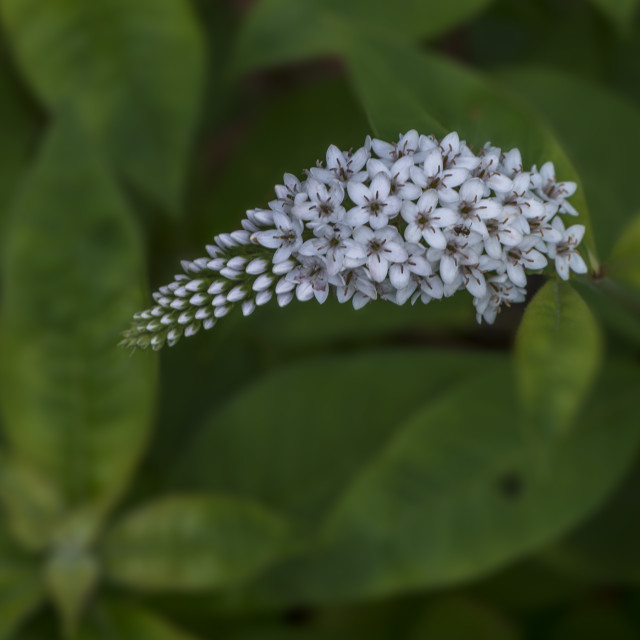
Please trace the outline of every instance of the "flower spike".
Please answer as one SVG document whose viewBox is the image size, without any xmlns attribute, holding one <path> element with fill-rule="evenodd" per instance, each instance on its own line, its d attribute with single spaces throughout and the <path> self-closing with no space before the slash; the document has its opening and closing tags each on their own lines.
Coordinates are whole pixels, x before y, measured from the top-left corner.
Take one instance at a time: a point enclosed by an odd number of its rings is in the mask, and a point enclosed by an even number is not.
<svg viewBox="0 0 640 640">
<path fill-rule="evenodd" d="M 356 310 L 378 298 L 402 304 L 408 301 L 427 303 L 465 289 L 472 295 L 478 322 L 493 323 L 502 306 L 525 301 L 527 273 L 545 268 L 551 259 L 560 278 L 567 280 L 571 271 L 584 274 L 588 269 L 577 248 L 586 229 L 581 225 L 565 226 L 559 214 L 578 215 L 566 199 L 576 191 L 575 182 L 557 182 L 552 162 L 524 172 L 519 149 L 504 152 L 488 143 L 475 155 L 455 131 L 440 140 L 411 130 L 394 143 L 367 139 L 363 148 L 344 152 L 332 145 L 326 153 L 326 163 L 308 170 L 303 181 L 288 173 L 267 208 L 248 210 L 239 231 L 217 235 L 204 257 L 182 263 L 183 273 L 153 294 L 155 306 L 137 313 L 121 344 L 125 347 L 158 349 L 213 326 L 236 305 L 247 315 L 274 298 L 281 307 L 295 299 L 325 301 L 332 292 L 340 302 L 351 301 Z"/>
</svg>

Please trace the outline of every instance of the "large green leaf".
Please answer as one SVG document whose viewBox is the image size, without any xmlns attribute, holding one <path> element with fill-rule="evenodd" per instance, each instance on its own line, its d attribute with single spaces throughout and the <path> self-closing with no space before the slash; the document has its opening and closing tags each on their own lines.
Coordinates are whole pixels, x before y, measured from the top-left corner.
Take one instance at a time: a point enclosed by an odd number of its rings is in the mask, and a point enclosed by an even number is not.
<svg viewBox="0 0 640 640">
<path fill-rule="evenodd" d="M 62 500 L 56 488 L 29 465 L 6 455 L 0 454 L 0 503 L 4 509 L 7 528 L 23 547 L 33 550 L 42 550 L 51 542 L 55 534 L 56 527 L 62 515 Z"/>
<path fill-rule="evenodd" d="M 300 529 L 315 532 L 325 516 L 363 465 L 383 450 L 399 424 L 425 403 L 471 373 L 485 367 L 490 371 L 497 358 L 488 354 L 415 350 L 372 353 L 307 361 L 266 376 L 242 391 L 207 420 L 185 451 L 178 467 L 175 481 L 181 486 L 238 494 L 256 499 L 276 510 L 287 513 Z"/>
<path fill-rule="evenodd" d="M 26 168 L 39 130 L 39 119 L 37 113 L 14 74 L 3 47 L 0 42 L 0 94 L 2 98 L 0 105 L 0 158 L 2 169 L 0 173 L 0 229 L 3 229 L 6 218 L 7 209 L 22 174 Z"/>
<path fill-rule="evenodd" d="M 150 590 L 167 589 L 171 590 L 196 589 L 234 585 L 254 576 L 283 553 L 287 531 L 285 522 L 271 512 L 252 502 L 217 496 L 186 496 L 161 499 L 138 508 L 116 524 L 107 535 L 103 550 L 105 571 L 112 580 L 135 587 Z"/>
<path fill-rule="evenodd" d="M 602 341 L 598 325 L 588 306 L 570 284 L 559 281 L 549 281 L 535 296 L 527 307 L 516 336 L 515 347 L 516 370 L 518 375 L 519 391 L 529 427 L 539 436 L 546 440 L 550 435 L 566 433 L 582 403 L 595 377 L 601 358 Z"/>
<path fill-rule="evenodd" d="M 600 602 L 591 602 L 587 605 L 581 603 L 559 620 L 545 636 L 550 640 L 600 640 L 605 637 L 609 640 L 635 640 L 638 636 L 640 630 L 631 617 L 627 615 L 623 608 L 612 603 Z"/>
<path fill-rule="evenodd" d="M 581 416 L 582 425 L 551 449 L 543 461 L 533 455 L 528 439 L 515 420 L 516 410 L 511 368 L 505 358 L 504 366 L 489 369 L 430 402 L 410 419 L 399 423 L 393 436 L 380 451 L 361 466 L 359 472 L 344 490 L 322 529 L 316 549 L 277 566 L 256 584 L 252 595 L 270 601 L 332 601 L 385 595 L 402 590 L 442 586 L 477 578 L 553 540 L 585 518 L 610 494 L 636 453 L 640 436 L 634 406 L 640 375 L 636 365 L 617 366 L 606 369 Z"/>
<path fill-rule="evenodd" d="M 22 622 L 43 600 L 44 590 L 39 577 L 37 564 L 33 559 L 27 556 L 8 538 L 7 533 L 4 529 L 0 529 L 0 640 L 9 640 L 17 628 Z"/>
<path fill-rule="evenodd" d="M 79 640 L 197 640 L 196 636 L 179 629 L 153 612 L 132 604 L 120 603 L 105 603 L 99 602 L 94 608 L 91 618 L 77 636 Z"/>
<path fill-rule="evenodd" d="M 635 149 L 640 146 L 640 109 L 603 87 L 580 78 L 550 69 L 528 68 L 517 67 L 501 71 L 498 78 L 523 96 L 548 124 L 566 151 L 581 177 L 592 218 L 597 247 L 604 258 L 608 256 L 614 243 L 640 208 L 640 196 L 636 187 L 636 162 Z"/>
<path fill-rule="evenodd" d="M 133 181 L 170 209 L 179 208 L 186 159 L 201 92 L 204 52 L 199 31 L 186 0 L 92 0 L 88 2 L 65 0 L 2 0 L 0 6 L 7 33 L 19 64 L 36 94 L 51 110 L 62 104 L 76 105 L 84 124 L 101 140 L 118 167 Z"/>
<path fill-rule="evenodd" d="M 369 41 L 360 40 L 352 43 L 347 52 L 350 71 L 376 134 L 387 139 L 395 139 L 400 131 L 424 127 L 421 133 L 441 134 L 445 131 L 457 130 L 462 137 L 478 147 L 488 141 L 502 148 L 519 147 L 526 168 L 553 160 L 559 179 L 580 182 L 578 175 L 557 140 L 543 122 L 528 108 L 515 97 L 476 73 L 450 61 L 403 46 L 385 43 L 381 40 Z M 570 200 L 581 214 L 574 220 L 586 226 L 585 245 L 594 255 L 595 247 L 586 202 L 581 188 Z"/>
<path fill-rule="evenodd" d="M 140 239 L 129 212 L 98 155 L 87 142 L 74 117 L 66 114 L 55 123 L 16 201 L 3 274 L 4 306 L 2 316 L 2 374 L 1 383 L 5 435 L 17 455 L 34 466 L 55 485 L 69 507 L 98 501 L 104 506 L 120 495 L 146 444 L 155 387 L 154 357 L 140 353 L 134 358 L 116 346 L 121 332 L 134 312 L 144 304 Z"/>
<path fill-rule="evenodd" d="M 237 56 L 237 65 L 242 70 L 294 61 L 342 52 L 348 46 L 348 42 L 365 34 L 383 34 L 405 40 L 415 40 L 434 36 L 472 17 L 490 4 L 491 0 L 460 0 L 456 2 L 444 3 L 438 0 L 399 0 L 393 3 L 375 0 L 260 0 L 252 10 L 240 35 Z"/>
</svg>

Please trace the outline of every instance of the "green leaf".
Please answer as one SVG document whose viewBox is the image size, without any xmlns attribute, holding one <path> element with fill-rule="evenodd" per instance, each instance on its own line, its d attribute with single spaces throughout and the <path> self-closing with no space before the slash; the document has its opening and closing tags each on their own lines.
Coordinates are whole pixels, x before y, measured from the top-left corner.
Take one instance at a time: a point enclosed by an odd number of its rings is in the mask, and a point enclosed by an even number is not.
<svg viewBox="0 0 640 640">
<path fill-rule="evenodd" d="M 519 67 L 502 71 L 496 76 L 524 98 L 548 124 L 574 164 L 582 180 L 592 219 L 596 244 L 603 258 L 608 256 L 617 239 L 637 213 L 640 205 L 636 184 L 635 157 L 634 150 L 640 146 L 640 109 L 598 84 L 552 69 Z M 593 132 L 585 135 L 585 131 Z"/>
<path fill-rule="evenodd" d="M 461 596 L 451 596 L 439 599 L 431 603 L 423 614 L 413 626 L 406 640 L 422 640 L 426 638 L 437 638 L 437 640 L 468 640 L 472 638 L 476 640 L 516 640 L 521 637 L 514 627 L 499 613 L 483 604 Z"/>
<path fill-rule="evenodd" d="M 591 0 L 593 4 L 599 8 L 615 25 L 622 33 L 628 33 L 633 29 L 634 17 L 638 8 L 638 0 Z"/>
<path fill-rule="evenodd" d="M 400 423 L 381 451 L 360 467 L 321 530 L 317 546 L 277 566 L 254 585 L 249 596 L 271 602 L 333 602 L 355 598 L 378 597 L 412 589 L 442 587 L 478 578 L 546 544 L 579 523 L 607 498 L 636 455 L 640 437 L 635 414 L 626 409 L 637 394 L 640 373 L 635 365 L 606 368 L 581 416 L 581 428 L 571 432 L 549 452 L 542 466 L 532 454 L 528 439 L 517 424 L 512 371 L 506 358 L 502 366 L 490 368 L 432 401 L 410 419 Z"/>
<path fill-rule="evenodd" d="M 78 640 L 141 640 L 198 640 L 196 636 L 179 629 L 153 612 L 135 605 L 120 603 L 98 603 L 93 613 L 92 620 L 88 622 L 78 635 Z"/>
<path fill-rule="evenodd" d="M 41 550 L 52 540 L 56 526 L 62 514 L 62 500 L 55 487 L 28 465 L 11 457 L 0 455 L 0 501 L 5 510 L 7 527 L 24 548 L 32 550 Z"/>
<path fill-rule="evenodd" d="M 619 237 L 612 251 L 610 259 L 606 266 L 606 271 L 607 275 L 611 276 L 629 285 L 640 292 L 640 215 L 636 215 L 635 217 Z"/>
<path fill-rule="evenodd" d="M 171 210 L 179 209 L 183 186 L 185 165 L 201 93 L 204 53 L 199 30 L 186 0 L 93 0 L 89 2 L 71 2 L 67 0 L 2 0 L 0 6 L 7 34 L 20 67 L 37 96 L 53 111 L 62 104 L 75 105 L 86 128 L 97 136 L 115 163 L 133 182 Z"/>
<path fill-rule="evenodd" d="M 287 62 L 340 53 L 348 46 L 348 42 L 364 35 L 377 34 L 404 40 L 416 40 L 433 37 L 471 18 L 490 4 L 491 0 L 459 0 L 454 3 L 443 3 L 436 0 L 399 0 L 393 3 L 352 0 L 345 2 L 338 0 L 260 0 L 253 8 L 245 23 L 239 38 L 236 64 L 240 70 L 245 71 L 253 68 L 276 65 Z"/>
<path fill-rule="evenodd" d="M 68 637 L 73 637 L 76 631 L 81 613 L 88 599 L 96 585 L 98 577 L 98 565 L 95 558 L 84 549 L 73 545 L 62 545 L 55 549 L 47 561 L 44 568 L 44 580 L 50 596 L 55 604 L 61 616 L 64 633 Z"/>
<path fill-rule="evenodd" d="M 286 513 L 301 531 L 316 532 L 326 514 L 343 493 L 355 474 L 384 448 L 400 423 L 425 403 L 467 376 L 484 368 L 491 369 L 498 359 L 492 354 L 415 350 L 391 352 L 377 352 L 309 360 L 267 375 L 248 386 L 208 418 L 183 454 L 173 481 L 180 486 L 240 495 L 260 501 L 278 512 Z"/>
<path fill-rule="evenodd" d="M 37 162 L 27 177 L 15 205 L 3 273 L 4 306 L 1 318 L 2 330 L 1 386 L 5 435 L 15 453 L 49 479 L 60 492 L 67 508 L 93 503 L 107 507 L 122 493 L 147 441 L 155 388 L 155 359 L 143 353 L 134 357 L 115 346 L 132 313 L 144 305 L 140 238 L 129 211 L 101 161 L 84 136 L 75 119 L 70 114 L 60 117 L 45 141 Z"/>
<path fill-rule="evenodd" d="M 544 438 L 556 434 L 565 434 L 573 424 L 573 420 L 592 384 L 601 360 L 602 342 L 599 327 L 588 306 L 570 284 L 557 281 L 548 281 L 528 305 L 517 333 L 515 343 L 515 357 L 519 391 L 529 426 Z"/>
<path fill-rule="evenodd" d="M 0 146 L 0 163 L 2 167 L 0 174 L 0 230 L 4 229 L 6 218 L 7 209 L 22 175 L 26 168 L 40 128 L 40 124 L 38 114 L 20 85 L 11 68 L 3 47 L 0 43 L 0 94 L 2 98 L 0 105 L 0 138 L 3 142 Z"/>
<path fill-rule="evenodd" d="M 0 528 L 0 640 L 9 640 L 20 625 L 41 603 L 44 595 L 44 591 L 38 571 L 39 568 L 33 558 L 28 557 L 22 550 L 16 547 L 14 542 L 8 538 L 7 532 Z"/>
<path fill-rule="evenodd" d="M 542 560 L 551 568 L 575 579 L 589 580 L 609 584 L 640 584 L 640 549 L 637 543 L 640 533 L 640 522 L 633 515 L 638 507 L 638 497 L 640 493 L 640 465 L 636 464 L 636 467 L 610 500 L 590 519 L 564 539 L 553 545 L 542 553 Z M 630 415 L 637 414 L 637 404 L 634 400 L 627 405 L 626 410 Z"/>
<path fill-rule="evenodd" d="M 349 69 L 376 134 L 386 139 L 395 139 L 399 133 L 414 128 L 421 128 L 421 133 L 428 134 L 456 130 L 465 139 L 477 147 L 488 141 L 504 149 L 519 147 L 526 169 L 534 164 L 540 165 L 547 161 L 553 161 L 559 179 L 580 182 L 578 175 L 557 140 L 546 125 L 529 108 L 508 92 L 478 74 L 451 61 L 398 45 L 385 43 L 381 40 L 369 41 L 352 41 L 347 53 Z M 575 221 L 586 225 L 585 246 L 590 250 L 592 262 L 595 254 L 594 240 L 584 195 L 581 188 L 570 200 L 579 212 Z"/>
<path fill-rule="evenodd" d="M 107 575 L 115 581 L 137 588 L 152 590 L 176 590 L 227 587 L 246 580 L 261 571 L 283 552 L 287 529 L 284 521 L 269 511 L 252 502 L 226 497 L 185 497 L 164 498 L 138 508 L 116 524 L 107 535 L 104 546 L 104 564 Z"/>
</svg>

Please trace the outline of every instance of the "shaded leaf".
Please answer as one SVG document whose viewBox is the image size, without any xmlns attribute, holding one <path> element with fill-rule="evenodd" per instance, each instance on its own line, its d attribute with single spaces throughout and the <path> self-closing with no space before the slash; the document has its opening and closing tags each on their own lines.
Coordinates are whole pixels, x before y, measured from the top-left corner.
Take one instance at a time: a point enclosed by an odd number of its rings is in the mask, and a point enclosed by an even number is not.
<svg viewBox="0 0 640 640">
<path fill-rule="evenodd" d="M 191 497 L 164 498 L 140 507 L 118 522 L 107 535 L 104 546 L 105 571 L 113 580 L 134 587 L 151 590 L 167 589 L 171 590 L 194 589 L 229 586 L 245 580 L 260 572 L 283 552 L 287 528 L 284 521 L 269 511 L 251 502 L 224 497 Z"/>
<path fill-rule="evenodd" d="M 638 628 L 621 609 L 611 605 L 591 603 L 587 606 L 583 605 L 578 606 L 555 625 L 546 636 L 551 640 L 600 640 L 605 637 L 609 640 L 633 640 L 638 637 Z"/>
<path fill-rule="evenodd" d="M 197 640 L 196 636 L 179 629 L 153 612 L 136 605 L 121 603 L 98 603 L 94 609 L 92 618 L 78 634 L 79 640 L 111 640 L 116 638 L 120 640 Z"/>
<path fill-rule="evenodd" d="M 375 133 L 385 139 L 395 139 L 399 133 L 417 127 L 428 127 L 420 132 L 425 134 L 456 130 L 467 141 L 478 147 L 489 141 L 505 150 L 515 146 L 520 149 L 525 168 L 548 161 L 553 161 L 559 179 L 575 181 L 580 185 L 580 179 L 557 140 L 545 124 L 536 117 L 534 113 L 507 91 L 492 83 L 480 75 L 453 62 L 409 48 L 377 41 L 353 41 L 347 53 L 350 71 L 368 113 Z M 580 214 L 575 220 L 586 226 L 585 245 L 594 255 L 595 247 L 587 206 L 581 188 L 570 199 Z"/>
<path fill-rule="evenodd" d="M 6 30 L 18 62 L 35 93 L 52 111 L 62 104 L 71 104 L 76 107 L 85 126 L 98 137 L 116 164 L 133 182 L 171 210 L 179 209 L 185 164 L 201 92 L 204 53 L 199 30 L 186 0 L 93 0 L 89 2 L 70 2 L 66 0 L 2 0 L 0 6 Z"/>
<path fill-rule="evenodd" d="M 41 550 L 52 540 L 56 526 L 62 514 L 62 500 L 55 487 L 28 465 L 5 455 L 0 455 L 0 502 L 4 508 L 7 527 L 24 548 L 35 550 Z"/>
<path fill-rule="evenodd" d="M 636 160 L 635 149 L 640 146 L 640 109 L 598 84 L 552 69 L 520 67 L 501 71 L 497 77 L 525 98 L 548 124 L 574 164 L 581 178 L 591 214 L 596 244 L 603 258 L 608 256 L 615 242 L 640 208 L 640 199 L 636 184 Z"/>
<path fill-rule="evenodd" d="M 324 525 L 316 547 L 275 567 L 254 585 L 249 596 L 271 602 L 328 602 L 385 595 L 410 589 L 442 587 L 478 578 L 546 544 L 580 522 L 608 497 L 635 456 L 640 437 L 637 427 L 637 412 L 628 412 L 637 392 L 640 375 L 637 366 L 619 364 L 605 370 L 581 418 L 581 428 L 571 432 L 552 449 L 542 465 L 530 450 L 529 441 L 514 420 L 515 404 L 511 369 L 507 361 L 430 402 L 411 419 L 399 424 L 387 445 L 364 465 L 345 490 Z"/>
<path fill-rule="evenodd" d="M 181 486 L 248 496 L 289 515 L 301 530 L 315 533 L 325 515 L 363 466 L 385 448 L 400 423 L 425 403 L 470 374 L 484 368 L 491 369 L 498 359 L 489 353 L 438 352 L 434 349 L 390 352 L 377 352 L 307 361 L 265 376 L 239 393 L 206 421 L 186 450 L 177 470 L 175 481 Z"/>
<path fill-rule="evenodd" d="M 417 40 L 435 36 L 474 16 L 490 4 L 491 0 L 460 0 L 454 3 L 443 3 L 436 0 L 399 0 L 393 3 L 352 0 L 345 2 L 338 0 L 260 0 L 253 8 L 246 21 L 240 35 L 236 63 L 239 69 L 244 71 L 258 67 L 270 66 L 287 62 L 340 53 L 347 47 L 349 41 L 365 35 L 374 34 L 395 37 L 404 40 Z"/>
<path fill-rule="evenodd" d="M 440 640 L 467 640 L 471 637 L 475 640 L 516 640 L 521 637 L 514 626 L 498 612 L 481 603 L 458 596 L 440 598 L 429 604 L 426 610 L 414 625 L 408 636 L 408 640 L 423 640 L 429 638 L 436 638 Z"/>
<path fill-rule="evenodd" d="M 144 304 L 140 239 L 129 212 L 104 167 L 71 115 L 60 118 L 47 138 L 16 202 L 3 274 L 4 306 L 2 317 L 2 395 L 6 436 L 15 453 L 52 481 L 69 507 L 95 501 L 105 507 L 121 494 L 146 443 L 155 386 L 154 357 L 141 353 L 134 358 L 116 346 L 121 332 L 135 310 Z"/>
<path fill-rule="evenodd" d="M 0 529 L 0 639 L 5 640 L 14 637 L 14 632 L 28 616 L 31 612 L 37 608 L 43 600 L 44 590 L 41 583 L 37 565 L 34 559 L 27 556 L 8 538 L 6 530 Z"/>
<path fill-rule="evenodd" d="M 599 8 L 615 25 L 622 33 L 627 33 L 631 30 L 634 16 L 638 8 L 638 0 L 591 0 L 593 4 Z"/>
<path fill-rule="evenodd" d="M 569 284 L 558 281 L 549 281 L 534 297 L 527 307 L 515 339 L 515 357 L 519 391 L 528 423 L 537 435 L 545 439 L 549 436 L 566 433 L 573 424 L 573 420 L 593 382 L 601 359 L 602 341 L 598 325 L 589 308 L 577 292 Z"/>
<path fill-rule="evenodd" d="M 637 215 L 621 234 L 612 251 L 610 260 L 606 266 L 606 273 L 611 276 L 629 285 L 640 292 L 640 215 Z"/>
</svg>

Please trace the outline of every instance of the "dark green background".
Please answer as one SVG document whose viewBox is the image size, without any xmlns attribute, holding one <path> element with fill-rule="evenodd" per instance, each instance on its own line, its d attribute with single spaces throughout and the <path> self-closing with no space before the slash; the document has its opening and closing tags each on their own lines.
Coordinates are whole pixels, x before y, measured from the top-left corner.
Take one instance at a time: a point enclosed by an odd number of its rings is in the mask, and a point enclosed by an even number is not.
<svg viewBox="0 0 640 640">
<path fill-rule="evenodd" d="M 637 401 L 640 386 L 640 11 L 637 0 L 394 0 L 0 0 L 0 216 L 1 240 L 0 639 L 161 640 L 316 640 L 364 637 L 414 640 L 623 639 L 640 637 L 640 412 Z M 439 135 L 454 129 L 477 147 L 488 140 L 505 149 L 519 147 L 527 167 L 553 159 L 559 178 L 579 182 L 573 201 L 587 230 L 583 249 L 591 273 L 567 283 L 531 276 L 529 303 L 503 311 L 494 326 L 477 326 L 469 295 L 413 307 L 377 302 L 358 312 L 336 302 L 265 306 L 246 319 L 235 311 L 213 329 L 156 354 L 126 351 L 115 346 L 135 311 L 149 306 L 149 292 L 171 280 L 182 260 L 200 256 L 213 234 L 236 229 L 246 209 L 266 205 L 286 170 L 299 175 L 323 156 L 329 144 L 359 147 L 368 133 L 390 140 L 410 128 Z"/>
</svg>

